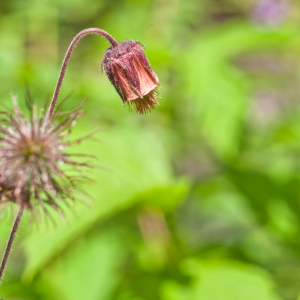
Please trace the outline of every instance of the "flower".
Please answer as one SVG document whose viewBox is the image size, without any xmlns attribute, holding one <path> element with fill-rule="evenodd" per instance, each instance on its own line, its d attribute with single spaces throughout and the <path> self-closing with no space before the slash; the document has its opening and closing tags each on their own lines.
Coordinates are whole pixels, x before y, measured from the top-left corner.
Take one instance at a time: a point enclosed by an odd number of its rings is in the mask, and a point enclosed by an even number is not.
<svg viewBox="0 0 300 300">
<path fill-rule="evenodd" d="M 256 24 L 271 27 L 277 26 L 285 22 L 289 15 L 292 10 L 291 2 L 287 0 L 260 0 L 253 3 L 252 8 L 250 12 L 250 17 Z"/>
<path fill-rule="evenodd" d="M 127 102 L 130 110 L 134 107 L 141 115 L 151 111 L 156 106 L 159 104 L 156 100 L 159 94 L 157 89 L 159 85 L 157 75 L 153 72 L 145 55 L 142 49 L 143 45 L 136 41 L 130 40 L 126 40 L 113 47 L 111 47 L 105 51 L 102 62 L 102 70 L 104 69 L 109 79 L 119 94 L 123 101 L 123 107 Z"/>
<path fill-rule="evenodd" d="M 65 152 L 65 149 L 74 144 L 81 142 L 82 139 L 71 141 L 67 140 L 70 133 L 78 118 L 84 113 L 78 108 L 68 113 L 64 120 L 58 124 L 53 120 L 61 113 L 57 113 L 50 120 L 43 115 L 39 118 L 37 110 L 37 106 L 33 104 L 31 110 L 31 117 L 28 121 L 19 108 L 15 98 L 13 98 L 14 107 L 10 115 L 5 111 L 0 112 L 2 116 L 0 122 L 0 203 L 15 202 L 24 208 L 35 209 L 35 203 L 40 203 L 45 211 L 45 204 L 52 206 L 59 211 L 59 200 L 74 199 L 74 193 L 77 188 L 78 181 L 85 181 L 89 179 L 81 174 L 81 167 L 86 167 L 90 164 L 78 162 L 72 159 L 72 155 Z M 64 170 L 66 166 L 71 166 L 70 174 L 66 174 Z"/>
</svg>

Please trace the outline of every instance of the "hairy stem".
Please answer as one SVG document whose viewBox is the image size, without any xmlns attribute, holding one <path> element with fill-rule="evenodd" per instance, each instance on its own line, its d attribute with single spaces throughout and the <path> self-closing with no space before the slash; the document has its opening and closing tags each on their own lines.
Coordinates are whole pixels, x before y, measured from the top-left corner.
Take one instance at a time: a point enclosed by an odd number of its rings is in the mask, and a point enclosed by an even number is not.
<svg viewBox="0 0 300 300">
<path fill-rule="evenodd" d="M 24 209 L 23 205 L 22 207 L 21 205 L 18 212 L 13 226 L 11 232 L 6 248 L 4 254 L 1 264 L 0 269 L 0 284 L 3 277 L 4 272 L 7 261 L 11 250 L 14 239 L 16 235 L 17 230 L 22 216 Z"/>
<path fill-rule="evenodd" d="M 69 60 L 74 49 L 76 45 L 82 37 L 83 37 L 89 34 L 98 34 L 104 37 L 108 40 L 112 47 L 116 47 L 118 44 L 116 40 L 109 34 L 103 30 L 96 28 L 90 28 L 84 30 L 77 34 L 71 43 L 68 49 L 64 58 L 60 73 L 58 79 L 52 100 L 49 108 L 47 114 L 47 118 L 48 120 L 52 117 L 57 100 L 64 77 Z"/>
</svg>

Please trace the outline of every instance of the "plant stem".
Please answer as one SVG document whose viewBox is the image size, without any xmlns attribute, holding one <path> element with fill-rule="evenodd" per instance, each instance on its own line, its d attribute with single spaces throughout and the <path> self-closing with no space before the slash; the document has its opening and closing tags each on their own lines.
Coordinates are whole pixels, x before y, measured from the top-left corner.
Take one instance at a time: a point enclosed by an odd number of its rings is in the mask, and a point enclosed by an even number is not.
<svg viewBox="0 0 300 300">
<path fill-rule="evenodd" d="M 12 228 L 8 242 L 5 250 L 3 258 L 1 263 L 0 270 L 0 284 L 3 277 L 4 272 L 7 261 L 11 250 L 14 239 L 16 235 L 17 230 L 22 216 L 24 210 L 24 206 L 20 206 L 19 210 L 16 217 L 14 224 Z"/>
<path fill-rule="evenodd" d="M 60 73 L 58 79 L 54 93 L 52 100 L 47 113 L 47 118 L 48 120 L 52 117 L 53 113 L 57 100 L 60 90 L 64 77 L 69 60 L 74 49 L 76 45 L 82 37 L 83 37 L 89 34 L 98 34 L 106 38 L 110 43 L 112 47 L 116 47 L 118 44 L 116 40 L 109 34 L 103 30 L 96 28 L 90 28 L 84 30 L 77 34 L 71 43 L 68 49 L 64 58 Z"/>
</svg>

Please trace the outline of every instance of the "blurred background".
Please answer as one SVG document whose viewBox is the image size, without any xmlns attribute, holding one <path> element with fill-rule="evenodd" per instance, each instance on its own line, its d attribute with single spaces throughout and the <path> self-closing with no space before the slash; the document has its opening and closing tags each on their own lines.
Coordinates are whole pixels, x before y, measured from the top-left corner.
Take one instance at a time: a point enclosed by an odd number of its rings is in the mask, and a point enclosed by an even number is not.
<svg viewBox="0 0 300 300">
<path fill-rule="evenodd" d="M 79 44 L 71 59 L 59 100 L 73 92 L 64 107 L 65 111 L 73 108 L 86 96 L 85 114 L 74 129 L 73 137 L 83 136 L 98 126 L 103 130 L 96 137 L 102 141 L 88 140 L 73 150 L 96 155 L 100 166 L 90 173 L 96 183 L 85 187 L 91 199 L 82 199 L 65 209 L 66 220 L 57 219 L 54 226 L 48 218 L 37 220 L 27 213 L 22 222 L 0 291 L 0 297 L 6 300 L 218 300 L 300 300 L 300 8 L 297 0 L 102 0 L 0 0 L 0 99 L 11 106 L 10 93 L 18 94 L 20 106 L 25 110 L 25 80 L 27 80 L 34 100 L 41 107 L 51 98 L 64 54 L 72 38 L 83 28 L 98 27 L 110 32 L 118 41 L 133 39 L 142 42 L 147 48 L 146 54 L 162 85 L 160 104 L 150 115 L 142 116 L 128 111 L 100 67 L 103 53 L 109 46 L 105 39 L 95 35 L 85 37 Z M 2 210 L 0 221 L 0 251 L 2 255 L 12 224 L 15 211 Z"/>
</svg>

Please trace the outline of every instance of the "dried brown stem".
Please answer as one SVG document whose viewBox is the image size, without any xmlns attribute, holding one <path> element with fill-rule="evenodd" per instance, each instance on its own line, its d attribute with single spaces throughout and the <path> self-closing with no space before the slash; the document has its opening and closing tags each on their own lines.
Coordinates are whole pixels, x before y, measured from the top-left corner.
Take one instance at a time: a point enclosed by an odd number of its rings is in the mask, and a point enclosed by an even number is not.
<svg viewBox="0 0 300 300">
<path fill-rule="evenodd" d="M 90 28 L 82 31 L 76 35 L 76 36 L 71 43 L 66 53 L 61 69 L 57 83 L 52 100 L 47 113 L 47 119 L 49 119 L 52 117 L 57 100 L 64 77 L 69 60 L 74 49 L 76 45 L 79 41 L 80 39 L 89 34 L 98 34 L 104 37 L 108 40 L 112 47 L 116 47 L 118 44 L 116 40 L 109 34 L 103 30 L 96 28 Z"/>
<path fill-rule="evenodd" d="M 6 248 L 4 254 L 1 264 L 0 269 L 0 284 L 5 270 L 5 268 L 6 264 L 11 250 L 14 239 L 16 235 L 17 230 L 22 216 L 24 209 L 23 205 L 22 207 L 21 205 L 18 212 L 13 226 L 11 232 Z"/>
</svg>

